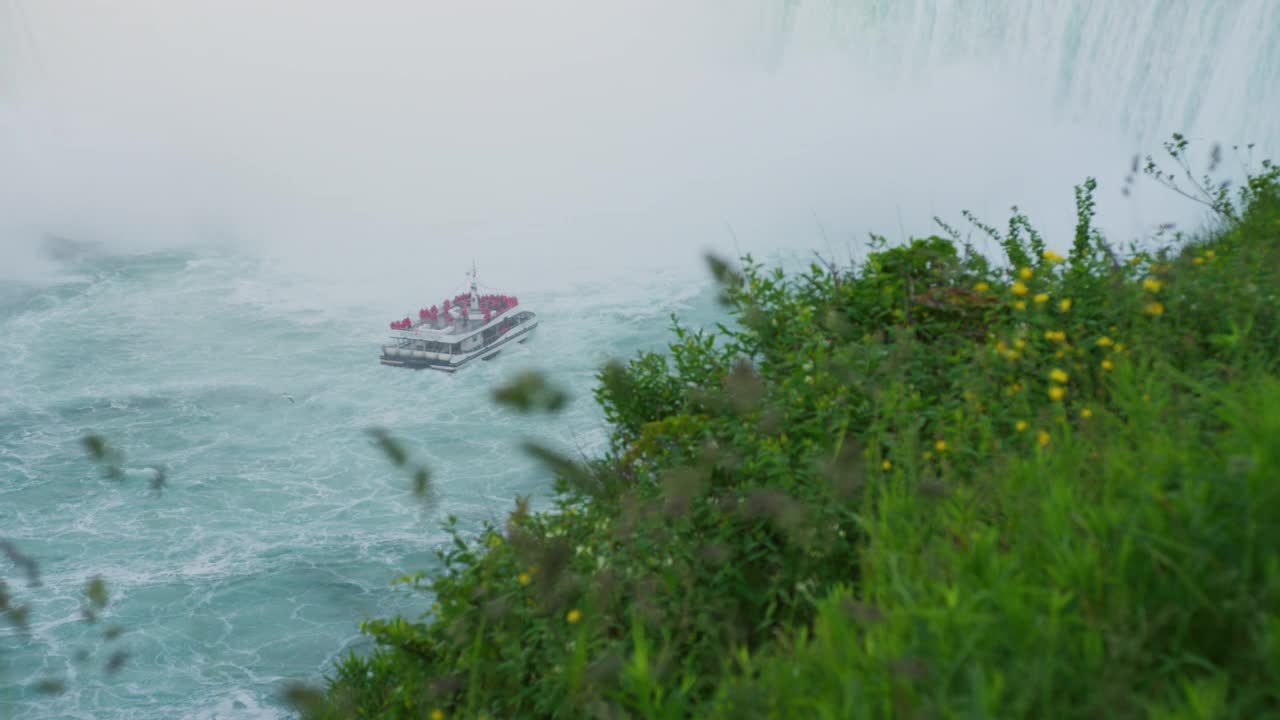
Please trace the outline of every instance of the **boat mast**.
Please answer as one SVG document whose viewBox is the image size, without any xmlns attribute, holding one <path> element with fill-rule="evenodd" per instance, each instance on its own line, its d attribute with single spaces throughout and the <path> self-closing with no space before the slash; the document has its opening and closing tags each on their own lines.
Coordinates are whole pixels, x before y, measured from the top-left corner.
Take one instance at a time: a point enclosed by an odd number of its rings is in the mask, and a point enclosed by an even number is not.
<svg viewBox="0 0 1280 720">
<path fill-rule="evenodd" d="M 470 293 L 469 310 L 474 310 L 478 311 L 480 307 L 478 296 L 477 281 L 477 272 L 474 257 L 473 259 L 472 277 L 470 287 Z"/>
</svg>

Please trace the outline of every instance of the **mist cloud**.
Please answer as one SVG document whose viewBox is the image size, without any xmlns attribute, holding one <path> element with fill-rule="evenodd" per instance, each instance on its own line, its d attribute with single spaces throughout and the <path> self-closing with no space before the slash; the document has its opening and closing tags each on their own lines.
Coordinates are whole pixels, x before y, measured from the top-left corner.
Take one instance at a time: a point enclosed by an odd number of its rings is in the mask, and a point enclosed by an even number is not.
<svg viewBox="0 0 1280 720">
<path fill-rule="evenodd" d="M 474 256 L 500 285 L 537 286 L 590 272 L 610 276 L 656 267 L 695 267 L 703 250 L 853 249 L 874 229 L 891 236 L 932 231 L 932 214 L 958 220 L 962 207 L 999 221 L 1014 202 L 1051 229 L 1071 226 L 1071 186 L 1092 173 L 1111 183 L 1100 207 L 1119 234 L 1133 233 L 1167 213 L 1164 200 L 1141 208 L 1119 201 L 1118 183 L 1135 148 L 1117 132 L 1061 121 L 1047 98 L 1034 98 L 991 67 L 950 65 L 906 85 L 825 47 L 789 49 L 784 63 L 776 64 L 777 16 L 747 1 L 605 3 L 583 0 L 447 2 L 174 2 L 121 0 L 26 4 L 40 63 L 27 62 L 2 113 L 0 246 L 19 275 L 36 267 L 34 244 L 43 232 L 96 241 L 123 251 L 224 243 L 354 287 L 400 284 L 415 298 L 424 285 L 452 284 Z"/>
</svg>

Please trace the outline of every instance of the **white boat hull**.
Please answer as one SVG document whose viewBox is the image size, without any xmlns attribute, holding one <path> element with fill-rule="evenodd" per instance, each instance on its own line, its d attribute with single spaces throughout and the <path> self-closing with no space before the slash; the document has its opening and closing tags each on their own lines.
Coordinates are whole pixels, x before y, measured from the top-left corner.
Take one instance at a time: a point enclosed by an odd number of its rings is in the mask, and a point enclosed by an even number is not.
<svg viewBox="0 0 1280 720">
<path fill-rule="evenodd" d="M 413 349 L 412 344 L 408 347 L 398 347 L 384 346 L 381 361 L 384 365 L 414 369 L 431 369 L 452 373 L 476 359 L 488 360 L 499 354 L 503 348 L 513 343 L 527 341 L 538 325 L 536 314 L 532 320 L 521 323 L 486 345 L 473 351 L 447 354 Z"/>
</svg>

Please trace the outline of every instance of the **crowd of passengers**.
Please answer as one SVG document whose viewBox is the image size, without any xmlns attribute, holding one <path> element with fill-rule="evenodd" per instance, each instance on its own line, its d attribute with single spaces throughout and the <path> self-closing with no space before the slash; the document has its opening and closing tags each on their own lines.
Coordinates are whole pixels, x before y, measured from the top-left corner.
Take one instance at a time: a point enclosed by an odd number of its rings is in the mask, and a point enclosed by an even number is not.
<svg viewBox="0 0 1280 720">
<path fill-rule="evenodd" d="M 461 320 L 464 327 L 469 323 L 469 313 L 465 310 L 470 306 L 471 296 L 470 292 L 454 296 L 452 303 L 448 298 L 439 306 L 434 305 L 429 308 L 421 308 L 418 313 L 420 325 L 429 323 L 432 328 L 450 325 L 456 321 L 450 310 L 455 307 L 462 307 Z M 495 294 L 477 296 L 477 303 L 483 314 L 483 320 L 486 324 L 494 317 L 518 305 L 517 297 Z M 400 320 L 390 322 L 390 328 L 394 330 L 409 330 L 415 325 L 408 316 Z"/>
</svg>

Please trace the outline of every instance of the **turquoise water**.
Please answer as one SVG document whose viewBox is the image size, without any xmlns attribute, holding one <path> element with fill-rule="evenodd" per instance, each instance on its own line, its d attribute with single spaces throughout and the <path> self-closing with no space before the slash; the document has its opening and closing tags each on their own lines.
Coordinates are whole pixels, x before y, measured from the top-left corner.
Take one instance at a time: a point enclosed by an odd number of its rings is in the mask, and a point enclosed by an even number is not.
<svg viewBox="0 0 1280 720">
<path fill-rule="evenodd" d="M 503 518 L 517 495 L 549 497 L 550 477 L 513 448 L 523 438 L 539 438 L 570 451 L 593 452 L 606 440 L 602 420 L 588 393 L 594 372 L 608 358 L 663 345 L 671 311 L 701 323 L 719 312 L 704 284 L 659 275 L 531 295 L 505 287 L 542 316 L 533 340 L 453 375 L 384 368 L 376 361 L 388 307 L 306 307 L 310 290 L 249 257 L 169 253 L 84 259 L 69 267 L 70 278 L 42 287 L 0 286 L 0 533 L 41 563 L 43 585 L 31 589 L 5 570 L 18 601 L 31 604 L 32 637 L 22 640 L 6 625 L 0 632 L 0 718 L 273 718 L 285 715 L 277 694 L 288 679 L 314 680 L 344 652 L 360 648 L 359 620 L 424 610 L 431 600 L 389 587 L 392 578 L 415 569 L 431 570 L 445 514 L 457 515 L 464 529 Z M 521 417 L 490 402 L 488 393 L 507 376 L 522 368 L 540 368 L 575 393 L 569 409 L 554 420 Z M 435 472 L 433 497 L 418 500 L 365 434 L 373 425 L 388 428 Z M 116 484 L 90 463 L 79 439 L 97 432 L 125 454 L 125 480 Z M 112 601 L 97 627 L 83 622 L 78 594 L 95 573 L 106 579 Z M 41 697 L 29 686 L 46 677 L 67 678 L 65 694 Z M 102 667 L 117 648 L 129 654 L 123 670 L 107 676 Z M 168 486 L 158 494 L 149 487 L 154 467 L 165 467 Z M 126 629 L 113 643 L 95 638 L 110 623 Z M 86 663 L 75 660 L 82 648 L 92 652 Z"/>
</svg>

